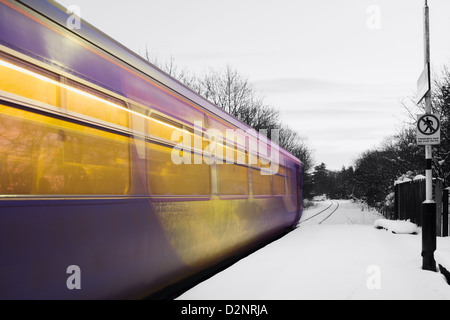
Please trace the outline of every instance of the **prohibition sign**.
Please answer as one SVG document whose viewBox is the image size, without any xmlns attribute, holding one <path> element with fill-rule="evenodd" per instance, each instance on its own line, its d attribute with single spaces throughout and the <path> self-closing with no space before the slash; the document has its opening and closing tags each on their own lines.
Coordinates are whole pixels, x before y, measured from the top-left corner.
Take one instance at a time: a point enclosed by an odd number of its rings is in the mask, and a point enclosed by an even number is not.
<svg viewBox="0 0 450 320">
<path fill-rule="evenodd" d="M 434 115 L 432 114 L 426 114 L 421 116 L 418 120 L 417 127 L 420 133 L 427 136 L 435 134 L 439 129 L 440 125 L 439 119 Z"/>
</svg>

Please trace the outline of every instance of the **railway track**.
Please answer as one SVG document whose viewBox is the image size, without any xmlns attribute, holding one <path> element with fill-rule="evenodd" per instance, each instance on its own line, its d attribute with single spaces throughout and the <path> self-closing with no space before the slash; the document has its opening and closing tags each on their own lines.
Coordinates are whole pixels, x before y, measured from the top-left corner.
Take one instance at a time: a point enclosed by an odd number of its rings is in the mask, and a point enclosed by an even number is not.
<svg viewBox="0 0 450 320">
<path fill-rule="evenodd" d="M 317 217 L 318 222 L 317 223 L 317 224 L 321 224 L 325 221 L 332 215 L 336 212 L 340 205 L 338 201 L 330 201 L 330 204 L 325 208 L 309 217 L 305 219 L 300 221 L 298 225 L 300 225 L 312 219 Z"/>
</svg>

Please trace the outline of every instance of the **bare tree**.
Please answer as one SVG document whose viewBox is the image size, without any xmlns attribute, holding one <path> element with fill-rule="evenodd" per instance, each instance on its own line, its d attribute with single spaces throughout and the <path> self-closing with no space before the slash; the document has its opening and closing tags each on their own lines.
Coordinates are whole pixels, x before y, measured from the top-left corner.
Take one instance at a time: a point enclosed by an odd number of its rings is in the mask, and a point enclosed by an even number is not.
<svg viewBox="0 0 450 320">
<path fill-rule="evenodd" d="M 439 72 L 433 72 L 434 78 L 432 85 L 432 113 L 439 116 L 441 124 L 440 128 L 441 138 L 441 142 L 439 146 L 433 146 L 433 174 L 444 181 L 446 185 L 450 185 L 450 69 L 445 65 Z M 411 159 L 417 156 L 418 148 L 412 148 L 412 146 L 416 146 L 415 137 L 417 114 L 423 114 L 425 109 L 423 103 L 417 105 L 413 98 L 409 98 L 402 104 L 407 113 L 408 117 L 410 121 L 405 123 L 405 127 L 396 138 L 397 145 L 402 154 L 398 159 Z M 423 150 L 419 150 L 421 159 L 423 157 Z M 410 132 L 409 136 L 404 134 L 409 130 Z M 418 168 L 423 168 L 423 164 Z"/>
<path fill-rule="evenodd" d="M 225 111 L 258 131 L 265 129 L 270 140 L 272 129 L 283 128 L 279 130 L 279 145 L 301 160 L 303 164 L 303 170 L 305 173 L 311 169 L 313 165 L 313 153 L 307 144 L 307 139 L 301 136 L 294 130 L 285 126 L 280 122 L 279 115 L 279 110 L 265 103 L 263 98 L 254 88 L 249 79 L 240 74 L 236 69 L 228 65 L 222 70 L 211 70 L 200 77 L 194 75 L 185 69 L 181 69 L 177 66 L 173 57 L 168 60 L 163 62 L 156 58 L 152 57 L 148 49 L 146 49 L 145 58 L 152 63 L 171 76 L 177 79 L 208 100 Z"/>
<path fill-rule="evenodd" d="M 300 136 L 296 131 L 289 127 L 285 126 L 279 131 L 279 145 L 302 161 L 302 168 L 304 173 L 308 172 L 313 166 L 314 162 L 313 153 L 312 149 L 308 146 L 307 142 L 307 138 Z"/>
<path fill-rule="evenodd" d="M 248 79 L 239 74 L 237 70 L 228 65 L 227 65 L 224 71 L 220 71 L 212 70 L 200 78 L 201 95 L 225 111 L 238 118 L 241 113 L 251 108 L 254 102 L 254 90 Z"/>
<path fill-rule="evenodd" d="M 200 94 L 200 88 L 198 79 L 195 75 L 190 72 L 185 68 L 181 68 L 177 65 L 173 56 L 166 60 L 161 61 L 156 55 L 152 55 L 147 47 L 144 54 L 145 59 L 169 75 L 182 83 L 195 92 Z"/>
</svg>

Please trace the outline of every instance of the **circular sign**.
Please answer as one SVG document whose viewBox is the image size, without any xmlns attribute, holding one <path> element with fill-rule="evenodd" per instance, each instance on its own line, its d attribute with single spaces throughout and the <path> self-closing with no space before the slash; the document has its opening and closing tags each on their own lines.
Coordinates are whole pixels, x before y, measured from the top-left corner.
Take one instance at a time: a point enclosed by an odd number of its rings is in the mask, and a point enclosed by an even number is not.
<svg viewBox="0 0 450 320">
<path fill-rule="evenodd" d="M 417 124 L 417 129 L 418 127 L 419 132 L 425 135 L 431 135 L 435 134 L 438 130 L 440 125 L 439 120 L 435 115 L 429 114 L 427 114 L 420 117 Z"/>
</svg>

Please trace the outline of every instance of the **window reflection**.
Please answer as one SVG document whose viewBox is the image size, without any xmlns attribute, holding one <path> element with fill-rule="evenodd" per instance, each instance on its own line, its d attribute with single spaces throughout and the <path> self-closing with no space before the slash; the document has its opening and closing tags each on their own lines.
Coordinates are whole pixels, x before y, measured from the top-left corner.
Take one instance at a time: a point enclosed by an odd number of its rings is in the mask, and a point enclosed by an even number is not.
<svg viewBox="0 0 450 320">
<path fill-rule="evenodd" d="M 99 130 L 78 125 L 34 113 L 0 105 L 0 194 L 9 195 L 55 195 L 78 194 L 124 194 L 128 191 L 129 179 L 129 169 L 128 138 Z"/>
</svg>

